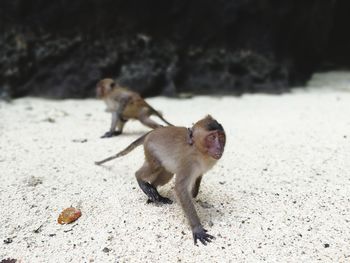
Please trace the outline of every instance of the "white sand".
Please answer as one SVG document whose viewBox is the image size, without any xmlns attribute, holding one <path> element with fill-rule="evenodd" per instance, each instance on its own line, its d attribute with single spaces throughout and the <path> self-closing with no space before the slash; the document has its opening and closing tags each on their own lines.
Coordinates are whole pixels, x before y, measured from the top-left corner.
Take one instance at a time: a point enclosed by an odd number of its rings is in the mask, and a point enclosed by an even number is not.
<svg viewBox="0 0 350 263">
<path fill-rule="evenodd" d="M 146 197 L 139 188 L 133 174 L 144 160 L 141 147 L 124 157 L 100 167 L 93 165 L 95 161 L 117 152 L 149 129 L 136 122 L 126 124 L 124 135 L 110 139 L 99 138 L 109 127 L 110 117 L 104 110 L 103 103 L 94 99 L 55 101 L 32 98 L 17 99 L 10 104 L 0 102 L 0 239 L 0 260 L 7 257 L 20 259 L 22 263 L 53 262 L 290 262 L 350 262 L 350 74 L 333 73 L 318 75 L 311 82 L 311 88 L 280 96 L 268 95 L 250 95 L 218 98 L 202 97 L 186 100 L 159 98 L 147 99 L 153 106 L 161 111 L 169 121 L 186 127 L 209 112 L 222 123 L 226 131 L 228 139 L 224 156 L 214 168 L 204 177 L 196 206 L 203 224 L 216 239 L 207 246 L 194 246 L 191 232 L 179 204 L 158 206 L 146 203 Z M 61 210 L 71 205 L 81 207 L 83 216 L 73 224 L 63 226 L 56 223 Z M 160 189 L 160 193 L 175 200 L 172 182 Z M 12 244 L 3 243 L 10 237 Z"/>
</svg>

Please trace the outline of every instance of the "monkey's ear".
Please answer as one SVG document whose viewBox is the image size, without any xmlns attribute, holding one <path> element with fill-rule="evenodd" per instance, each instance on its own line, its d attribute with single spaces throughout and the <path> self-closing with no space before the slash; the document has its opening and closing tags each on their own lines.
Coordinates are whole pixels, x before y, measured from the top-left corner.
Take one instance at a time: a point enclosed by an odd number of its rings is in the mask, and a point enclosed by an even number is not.
<svg viewBox="0 0 350 263">
<path fill-rule="evenodd" d="M 214 118 L 209 114 L 204 118 L 210 120 L 214 120 Z"/>
</svg>

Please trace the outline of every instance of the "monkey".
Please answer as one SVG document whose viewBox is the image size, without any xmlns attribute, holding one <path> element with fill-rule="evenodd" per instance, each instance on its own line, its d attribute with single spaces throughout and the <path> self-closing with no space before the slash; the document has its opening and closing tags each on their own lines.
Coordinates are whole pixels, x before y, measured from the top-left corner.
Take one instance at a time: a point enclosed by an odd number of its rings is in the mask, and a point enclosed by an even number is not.
<svg viewBox="0 0 350 263">
<path fill-rule="evenodd" d="M 165 120 L 161 114 L 147 103 L 139 94 L 122 87 L 113 80 L 114 79 L 106 78 L 99 81 L 96 86 L 96 91 L 97 97 L 104 100 L 107 106 L 106 111 L 112 113 L 112 119 L 110 129 L 100 138 L 108 138 L 122 134 L 125 123 L 130 119 L 136 119 L 148 127 L 155 129 L 163 126 L 148 118 L 152 115 L 156 115 L 158 117 L 168 125 L 173 126 L 172 124 Z"/>
<path fill-rule="evenodd" d="M 125 155 L 137 147 L 143 144 L 145 156 L 145 160 L 142 166 L 135 174 L 138 183 L 141 189 L 149 198 L 148 202 L 156 202 L 166 204 L 171 204 L 172 200 L 159 194 L 156 188 L 169 182 L 175 174 L 175 191 L 178 199 L 189 222 L 192 232 L 195 246 L 198 240 L 205 245 L 209 242 L 211 242 L 214 237 L 208 234 L 201 224 L 193 203 L 192 198 L 197 197 L 199 190 L 203 174 L 212 168 L 217 161 L 222 157 L 226 141 L 226 136 L 222 125 L 209 115 L 194 124 L 191 128 L 172 126 L 162 127 L 151 131 L 145 134 L 133 142 L 123 150 L 117 154 L 95 163 L 95 164 L 100 165 L 106 162 Z"/>
</svg>

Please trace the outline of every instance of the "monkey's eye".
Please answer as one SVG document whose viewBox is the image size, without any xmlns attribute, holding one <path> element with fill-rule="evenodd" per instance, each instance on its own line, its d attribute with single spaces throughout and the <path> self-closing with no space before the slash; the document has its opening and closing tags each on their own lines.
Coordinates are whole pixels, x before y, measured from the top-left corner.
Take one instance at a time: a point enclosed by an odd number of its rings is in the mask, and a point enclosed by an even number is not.
<svg viewBox="0 0 350 263">
<path fill-rule="evenodd" d="M 216 134 L 212 134 L 211 135 L 210 134 L 208 138 L 210 141 L 214 141 L 216 138 Z"/>
<path fill-rule="evenodd" d="M 219 135 L 219 139 L 221 142 L 225 142 L 226 138 L 225 139 L 225 135 L 221 134 Z"/>
<path fill-rule="evenodd" d="M 110 85 L 111 88 L 114 88 L 115 87 L 115 83 L 113 81 Z"/>
</svg>

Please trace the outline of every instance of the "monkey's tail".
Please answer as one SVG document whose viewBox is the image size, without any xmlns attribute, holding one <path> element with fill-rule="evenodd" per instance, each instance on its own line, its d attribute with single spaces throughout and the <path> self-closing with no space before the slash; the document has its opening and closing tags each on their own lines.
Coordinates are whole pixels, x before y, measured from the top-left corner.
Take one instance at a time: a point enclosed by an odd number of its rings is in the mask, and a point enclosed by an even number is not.
<svg viewBox="0 0 350 263">
<path fill-rule="evenodd" d="M 164 122 L 170 126 L 174 126 L 174 125 L 170 123 L 166 120 L 164 118 L 160 113 L 147 103 L 148 106 L 152 112 L 152 114 L 156 115 L 158 117 Z"/>
<path fill-rule="evenodd" d="M 96 161 L 95 163 L 96 165 L 100 165 L 111 160 L 118 158 L 127 154 L 137 147 L 141 145 L 144 141 L 146 137 L 150 132 L 147 133 L 137 139 L 128 146 L 125 149 L 114 155 L 100 161 Z"/>
</svg>

